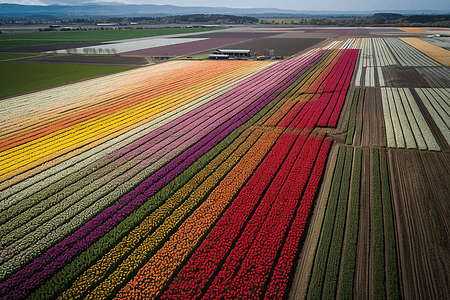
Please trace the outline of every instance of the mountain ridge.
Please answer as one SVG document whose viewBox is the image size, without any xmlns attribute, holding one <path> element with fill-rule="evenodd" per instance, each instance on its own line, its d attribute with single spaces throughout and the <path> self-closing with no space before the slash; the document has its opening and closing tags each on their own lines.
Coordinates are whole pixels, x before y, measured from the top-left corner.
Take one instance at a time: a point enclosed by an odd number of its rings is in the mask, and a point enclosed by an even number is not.
<svg viewBox="0 0 450 300">
<path fill-rule="evenodd" d="M 65 15 L 76 16 L 80 15 L 103 16 L 140 16 L 160 14 L 171 15 L 202 14 L 225 14 L 243 16 L 252 16 L 261 15 L 261 17 L 268 17 L 272 14 L 275 16 L 279 15 L 302 16 L 323 16 L 332 15 L 347 16 L 351 15 L 358 16 L 369 16 L 375 13 L 383 13 L 388 12 L 406 15 L 423 14 L 449 14 L 450 10 L 446 12 L 434 10 L 397 10 L 385 11 L 381 10 L 361 11 L 312 11 L 290 10 L 274 8 L 238 8 L 222 7 L 190 6 L 186 7 L 171 5 L 164 5 L 146 4 L 142 5 L 134 4 L 122 4 L 114 5 L 110 2 L 106 5 L 100 5 L 93 3 L 74 6 L 58 5 L 51 5 L 47 6 L 39 5 L 29 5 L 2 3 L 0 5 L 0 16 L 8 16 L 13 17 L 22 16 L 45 15 Z"/>
</svg>

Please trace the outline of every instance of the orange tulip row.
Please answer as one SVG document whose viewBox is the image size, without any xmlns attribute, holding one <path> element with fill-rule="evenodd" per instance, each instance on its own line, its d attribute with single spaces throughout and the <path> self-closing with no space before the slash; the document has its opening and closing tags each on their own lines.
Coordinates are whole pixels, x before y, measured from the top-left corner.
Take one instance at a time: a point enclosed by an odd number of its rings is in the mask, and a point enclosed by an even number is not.
<svg viewBox="0 0 450 300">
<path fill-rule="evenodd" d="M 282 132 L 282 129 L 275 129 L 275 130 L 263 133 L 261 137 L 239 162 L 226 176 L 212 192 L 204 203 L 197 209 L 192 214 L 169 239 L 164 245 L 123 289 L 117 294 L 116 299 L 129 299 L 138 294 L 143 298 L 149 299 L 157 296 L 176 270 L 193 250 L 201 240 L 210 227 L 222 213 L 257 167 L 273 145 Z"/>
</svg>

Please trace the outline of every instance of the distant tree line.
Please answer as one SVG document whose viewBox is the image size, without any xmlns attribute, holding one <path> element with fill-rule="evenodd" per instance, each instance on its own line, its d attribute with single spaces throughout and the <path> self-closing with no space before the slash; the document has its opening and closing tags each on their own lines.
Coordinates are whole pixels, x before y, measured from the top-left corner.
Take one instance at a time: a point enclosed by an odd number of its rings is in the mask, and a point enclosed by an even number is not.
<svg viewBox="0 0 450 300">
<path fill-rule="evenodd" d="M 116 23 L 132 22 L 141 23 L 157 24 L 172 23 L 204 23 L 227 24 L 249 24 L 258 23 L 259 19 L 255 17 L 238 16 L 217 14 L 195 14 L 193 15 L 167 16 L 168 17 L 137 17 L 119 18 L 117 17 L 111 18 L 110 17 L 108 21 Z"/>
<path fill-rule="evenodd" d="M 382 13 L 378 13 L 371 16 L 363 17 L 360 16 L 356 17 L 331 17 L 307 18 L 275 19 L 260 19 L 260 23 L 265 24 L 284 24 L 307 25 L 324 25 L 328 26 L 357 27 L 383 26 L 402 27 L 415 27 L 419 26 L 440 27 L 450 27 L 450 15 L 417 15 L 405 16 L 400 14 Z"/>
</svg>

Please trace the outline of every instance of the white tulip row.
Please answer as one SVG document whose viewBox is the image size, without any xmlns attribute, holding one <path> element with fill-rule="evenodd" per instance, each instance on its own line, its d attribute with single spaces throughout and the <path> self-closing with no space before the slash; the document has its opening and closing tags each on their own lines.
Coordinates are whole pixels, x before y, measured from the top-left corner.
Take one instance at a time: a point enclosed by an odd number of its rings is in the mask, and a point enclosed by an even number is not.
<svg viewBox="0 0 450 300">
<path fill-rule="evenodd" d="M 373 67 L 367 67 L 365 73 L 365 86 L 368 87 L 375 87 L 375 68 Z"/>
<path fill-rule="evenodd" d="M 382 98 L 382 104 L 386 130 L 387 146 L 391 148 L 404 148 L 426 150 L 440 151 L 440 148 L 422 114 L 409 89 L 405 88 L 381 88 Z"/>
<path fill-rule="evenodd" d="M 373 47 L 371 41 L 372 40 L 368 38 L 364 38 L 362 41 L 361 46 L 360 63 L 362 67 L 373 67 L 374 65 L 374 54 Z"/>
<path fill-rule="evenodd" d="M 393 66 L 397 65 L 397 63 L 394 58 L 385 41 L 381 38 L 373 38 L 372 40 L 374 45 L 375 53 L 375 58 L 377 66 L 381 67 L 382 66 Z"/>
<path fill-rule="evenodd" d="M 412 46 L 408 44 L 397 38 L 386 38 L 385 40 L 395 57 L 400 63 L 403 66 L 440 66 L 440 64 L 427 56 L 423 53 Z"/>
<path fill-rule="evenodd" d="M 381 87 L 385 86 L 385 83 L 383 74 L 382 69 L 381 67 L 377 67 L 378 78 L 379 82 L 379 86 Z"/>
<path fill-rule="evenodd" d="M 359 49 L 360 39 L 356 38 L 351 38 L 346 41 L 342 45 L 339 49 Z"/>
<path fill-rule="evenodd" d="M 435 122 L 444 137 L 450 146 L 450 89 L 438 88 L 416 88 L 417 93 Z"/>
</svg>

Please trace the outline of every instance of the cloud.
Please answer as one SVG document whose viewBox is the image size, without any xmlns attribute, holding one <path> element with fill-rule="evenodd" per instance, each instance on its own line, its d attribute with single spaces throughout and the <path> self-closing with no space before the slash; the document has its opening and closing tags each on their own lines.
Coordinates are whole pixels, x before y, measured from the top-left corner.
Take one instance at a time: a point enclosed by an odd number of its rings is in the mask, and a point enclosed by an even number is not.
<svg viewBox="0 0 450 300">
<path fill-rule="evenodd" d="M 46 5 L 45 0 L 43 2 L 39 0 L 4 0 L 0 0 L 0 3 L 20 4 L 25 5 Z"/>
<path fill-rule="evenodd" d="M 288 0 L 250 0 L 246 1 L 238 0 L 229 0 L 225 2 L 216 0 L 191 0 L 187 3 L 186 0 L 0 0 L 0 3 L 33 4 L 36 5 L 82 5 L 88 3 L 102 5 L 125 4 L 146 4 L 186 6 L 228 7 L 237 8 L 246 8 L 250 7 L 263 8 L 274 8 L 313 11 L 318 11 L 322 10 L 331 11 L 367 11 L 374 10 L 378 11 L 393 10 L 419 10 L 424 9 L 449 10 L 448 0 L 429 0 L 425 2 L 422 0 L 399 0 L 395 1 L 389 0 L 318 0 L 310 1 Z"/>
<path fill-rule="evenodd" d="M 104 5 L 130 4 L 144 4 L 145 1 L 141 1 L 139 0 L 135 1 L 119 0 L 0 0 L 0 3 L 7 3 L 27 5 L 69 5 L 74 6 L 87 4 L 92 4 L 92 3 Z"/>
</svg>

